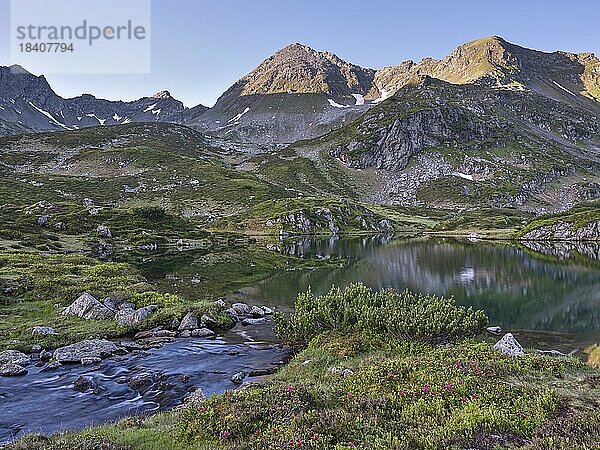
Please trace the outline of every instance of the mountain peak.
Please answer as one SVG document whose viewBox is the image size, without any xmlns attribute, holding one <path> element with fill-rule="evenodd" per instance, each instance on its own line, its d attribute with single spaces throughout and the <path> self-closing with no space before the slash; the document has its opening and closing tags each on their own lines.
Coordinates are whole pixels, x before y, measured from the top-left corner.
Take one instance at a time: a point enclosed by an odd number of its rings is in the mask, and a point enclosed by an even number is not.
<svg viewBox="0 0 600 450">
<path fill-rule="evenodd" d="M 152 97 L 158 99 L 167 99 L 172 98 L 172 97 L 169 91 L 167 90 L 163 90 L 154 94 Z"/>
<path fill-rule="evenodd" d="M 293 43 L 281 49 L 265 60 L 256 68 L 239 81 L 243 86 L 241 95 L 288 93 L 316 93 L 334 95 L 366 94 L 369 89 L 374 73 L 372 69 L 365 69 L 347 62 L 332 53 L 315 50 L 308 46 L 300 43 Z"/>
<path fill-rule="evenodd" d="M 21 66 L 17 64 L 12 64 L 14 65 L 8 66 L 8 68 L 9 72 L 14 75 L 32 75 L 31 73 Z"/>
</svg>

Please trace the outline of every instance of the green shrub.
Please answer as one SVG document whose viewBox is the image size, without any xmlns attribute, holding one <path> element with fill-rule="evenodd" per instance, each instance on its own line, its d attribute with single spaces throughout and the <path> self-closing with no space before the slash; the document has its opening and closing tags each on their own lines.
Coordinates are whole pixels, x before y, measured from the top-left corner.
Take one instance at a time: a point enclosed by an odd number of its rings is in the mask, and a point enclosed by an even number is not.
<svg viewBox="0 0 600 450">
<path fill-rule="evenodd" d="M 489 322 L 484 312 L 456 305 L 453 299 L 430 295 L 416 294 L 407 290 L 401 293 L 389 288 L 376 292 L 360 283 L 351 285 L 344 290 L 334 287 L 326 294 L 315 298 L 310 290 L 299 294 L 295 303 L 295 312 L 287 317 L 281 314 L 275 314 L 276 327 L 275 331 L 285 342 L 294 347 L 305 347 L 312 338 L 325 331 L 332 330 L 346 331 L 351 329 L 364 330 L 385 336 L 429 343 L 440 343 L 475 335 L 484 330 Z"/>
<path fill-rule="evenodd" d="M 181 298 L 176 295 L 167 293 L 160 293 L 153 291 L 146 291 L 148 292 L 137 293 L 133 295 L 131 299 L 135 304 L 138 308 L 153 305 L 159 306 L 160 308 L 164 308 L 180 306 L 183 302 Z"/>
</svg>

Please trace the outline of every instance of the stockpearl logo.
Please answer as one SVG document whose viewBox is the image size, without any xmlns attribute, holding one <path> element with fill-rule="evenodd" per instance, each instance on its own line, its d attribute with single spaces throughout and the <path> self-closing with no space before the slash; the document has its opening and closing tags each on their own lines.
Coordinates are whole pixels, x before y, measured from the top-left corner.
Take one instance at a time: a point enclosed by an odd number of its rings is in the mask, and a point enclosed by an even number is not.
<svg viewBox="0 0 600 450">
<path fill-rule="evenodd" d="M 101 1 L 83 0 L 11 0 L 11 62 L 35 72 L 52 73 L 149 73 L 151 57 L 150 36 L 150 21 L 151 7 L 150 0 L 105 0 Z"/>
</svg>

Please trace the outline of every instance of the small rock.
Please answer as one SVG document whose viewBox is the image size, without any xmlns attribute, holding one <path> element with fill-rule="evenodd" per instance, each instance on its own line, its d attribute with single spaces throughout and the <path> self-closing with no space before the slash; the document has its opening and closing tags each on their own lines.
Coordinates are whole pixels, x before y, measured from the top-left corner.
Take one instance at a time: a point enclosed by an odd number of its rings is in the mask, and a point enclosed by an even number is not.
<svg viewBox="0 0 600 450">
<path fill-rule="evenodd" d="M 247 316 L 251 314 L 251 310 L 252 308 L 248 305 L 244 303 L 233 303 L 230 309 L 234 311 L 235 315 L 239 317 Z"/>
<path fill-rule="evenodd" d="M 246 318 L 242 320 L 242 325 L 245 326 L 258 325 L 262 324 L 268 320 L 264 317 L 262 318 Z"/>
<path fill-rule="evenodd" d="M 135 350 L 144 350 L 146 347 L 136 342 L 132 341 L 120 341 L 120 346 L 130 351 Z"/>
<path fill-rule="evenodd" d="M 201 338 L 214 336 L 214 332 L 207 328 L 202 328 L 198 329 L 195 329 L 191 331 L 191 336 L 194 337 L 201 337 Z"/>
<path fill-rule="evenodd" d="M 215 307 L 216 305 L 219 309 L 223 309 L 222 310 L 226 308 L 226 304 L 224 300 L 220 299 L 214 302 Z"/>
<path fill-rule="evenodd" d="M 103 360 L 99 357 L 82 357 L 81 360 L 81 364 L 84 365 L 90 365 L 99 363 Z"/>
<path fill-rule="evenodd" d="M 199 328 L 199 324 L 198 319 L 194 313 L 192 312 L 188 312 L 184 317 L 181 321 L 181 322 L 178 328 L 179 331 L 189 330 L 193 330 Z"/>
<path fill-rule="evenodd" d="M 43 215 L 39 217 L 38 216 L 37 223 L 40 226 L 45 226 L 48 224 L 50 217 L 47 215 Z"/>
<path fill-rule="evenodd" d="M 234 322 L 239 322 L 240 319 L 238 315 L 234 309 L 233 308 L 229 308 L 224 311 Z"/>
<path fill-rule="evenodd" d="M 242 384 L 244 380 L 247 376 L 247 373 L 243 371 L 242 371 L 233 375 L 229 380 L 235 384 Z"/>
<path fill-rule="evenodd" d="M 115 315 L 115 320 L 122 326 L 131 327 L 139 325 L 140 323 L 154 313 L 158 308 L 156 305 L 150 305 L 152 306 L 142 307 L 136 310 L 127 308 L 123 309 L 119 309 Z"/>
<path fill-rule="evenodd" d="M 341 366 L 333 366 L 335 367 L 331 367 L 328 369 L 328 373 L 335 375 L 341 376 L 345 378 L 350 376 L 354 373 L 351 369 Z"/>
<path fill-rule="evenodd" d="M 262 309 L 266 315 L 271 315 L 273 314 L 273 310 L 272 309 L 268 307 L 263 305 L 264 306 L 261 306 Z"/>
<path fill-rule="evenodd" d="M 101 339 L 91 339 L 56 349 L 54 353 L 54 359 L 62 363 L 75 363 L 80 362 L 84 358 L 91 358 L 93 357 L 104 358 L 109 356 L 116 352 L 118 348 L 113 342 Z"/>
<path fill-rule="evenodd" d="M 507 355 L 515 357 L 522 356 L 525 354 L 525 351 L 516 339 L 511 333 L 506 333 L 501 340 L 496 343 L 493 347 L 494 350 L 498 350 Z"/>
<path fill-rule="evenodd" d="M 133 325 L 139 325 L 142 321 L 146 319 L 151 315 L 158 310 L 158 306 L 154 305 L 149 305 L 151 306 L 142 307 L 136 310 L 133 317 Z"/>
<path fill-rule="evenodd" d="M 42 350 L 39 356 L 40 360 L 46 361 L 51 359 L 53 355 L 52 351 Z"/>
<path fill-rule="evenodd" d="M 128 386 L 132 389 L 142 392 L 149 390 L 158 380 L 158 375 L 153 373 L 145 372 L 137 374 L 131 376 L 128 381 Z"/>
<path fill-rule="evenodd" d="M 305 366 L 309 365 L 312 361 L 313 360 L 309 359 L 304 361 L 301 363 L 301 366 Z"/>
<path fill-rule="evenodd" d="M 136 310 L 130 309 L 119 309 L 116 313 L 114 317 L 118 324 L 127 327 L 131 327 L 133 323 L 133 318 Z"/>
<path fill-rule="evenodd" d="M 176 331 L 166 330 L 159 330 L 154 332 L 154 337 L 162 338 L 163 337 L 167 337 L 172 338 L 177 336 L 177 332 Z"/>
<path fill-rule="evenodd" d="M 82 392 L 89 390 L 93 390 L 95 392 L 99 392 L 100 388 L 93 378 L 89 377 L 85 377 L 81 374 L 76 380 L 73 385 L 73 389 L 77 391 Z"/>
<path fill-rule="evenodd" d="M 181 338 L 187 338 L 191 337 L 191 331 L 189 330 L 185 330 L 181 332 L 180 332 L 178 336 Z"/>
<path fill-rule="evenodd" d="M 155 336 L 155 330 L 144 330 L 146 331 L 141 331 L 137 333 L 134 335 L 134 339 L 138 340 L 141 339 L 146 339 L 151 338 Z"/>
<path fill-rule="evenodd" d="M 263 309 L 257 306 L 252 306 L 250 310 L 250 315 L 255 318 L 260 318 L 265 316 L 265 313 Z"/>
<path fill-rule="evenodd" d="M 19 365 L 11 363 L 7 363 L 0 366 L 0 376 L 6 376 L 4 377 L 13 376 L 17 376 L 27 374 L 27 369 Z"/>
<path fill-rule="evenodd" d="M 171 323 L 170 328 L 173 330 L 177 330 L 180 324 L 180 322 L 178 318 L 176 317 L 174 317 Z"/>
<path fill-rule="evenodd" d="M 96 230 L 97 235 L 100 237 L 112 238 L 112 233 L 111 231 L 107 226 L 103 225 L 98 225 L 98 226 Z"/>
<path fill-rule="evenodd" d="M 490 334 L 497 335 L 501 334 L 502 330 L 500 326 L 491 326 L 486 328 L 486 331 L 490 333 Z"/>
<path fill-rule="evenodd" d="M 43 366 L 40 370 L 42 372 L 46 372 L 56 370 L 62 367 L 62 365 L 60 362 L 56 361 L 52 362 L 51 362 Z"/>
<path fill-rule="evenodd" d="M 35 335 L 57 335 L 58 333 L 55 329 L 51 327 L 41 326 L 34 326 L 32 330 L 32 334 Z"/>
<path fill-rule="evenodd" d="M 41 346 L 36 344 L 37 345 L 32 345 L 31 350 L 30 348 L 30 353 L 34 353 L 37 354 L 41 352 L 42 351 L 42 347 Z"/>
</svg>

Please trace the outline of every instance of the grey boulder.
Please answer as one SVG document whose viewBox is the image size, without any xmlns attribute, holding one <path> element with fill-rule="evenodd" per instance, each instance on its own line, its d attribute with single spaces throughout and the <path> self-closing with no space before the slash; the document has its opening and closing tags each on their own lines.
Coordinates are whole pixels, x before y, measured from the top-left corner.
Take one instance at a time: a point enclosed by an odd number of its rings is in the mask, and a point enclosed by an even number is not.
<svg viewBox="0 0 600 450">
<path fill-rule="evenodd" d="M 86 292 L 78 298 L 68 307 L 61 313 L 64 315 L 71 315 L 79 317 L 86 320 L 95 320 L 108 319 L 114 317 L 115 313 L 114 310 L 106 306 L 91 295 Z"/>
<path fill-rule="evenodd" d="M 15 365 L 24 366 L 30 364 L 31 358 L 27 355 L 19 351 L 15 350 L 7 350 L 0 353 L 0 365 L 11 364 Z"/>
<path fill-rule="evenodd" d="M 525 352 L 523 348 L 513 335 L 510 333 L 506 333 L 493 347 L 493 349 L 513 357 L 524 356 Z"/>
<path fill-rule="evenodd" d="M 115 319 L 119 324 L 123 326 L 130 327 L 138 325 L 144 320 L 154 313 L 158 309 L 156 306 L 150 305 L 152 306 L 142 307 L 136 310 L 135 309 L 125 308 L 120 309 L 115 315 Z"/>
<path fill-rule="evenodd" d="M 56 349 L 54 353 L 54 359 L 59 362 L 64 363 L 80 363 L 85 358 L 105 358 L 116 352 L 118 348 L 113 342 L 101 339 L 91 339 Z"/>
<path fill-rule="evenodd" d="M 34 326 L 32 330 L 32 334 L 35 335 L 57 335 L 58 333 L 54 328 L 45 326 Z"/>
<path fill-rule="evenodd" d="M 182 319 L 178 328 L 179 331 L 190 330 L 190 331 L 199 328 L 199 323 L 198 319 L 194 313 L 193 312 L 189 312 Z"/>
<path fill-rule="evenodd" d="M 194 337 L 202 337 L 200 338 L 206 337 L 210 337 L 214 336 L 214 332 L 207 328 L 200 328 L 191 331 L 191 336 Z"/>
<path fill-rule="evenodd" d="M 10 363 L 0 365 L 0 376 L 16 376 L 23 375 L 27 373 L 27 369 L 19 365 Z"/>
</svg>

